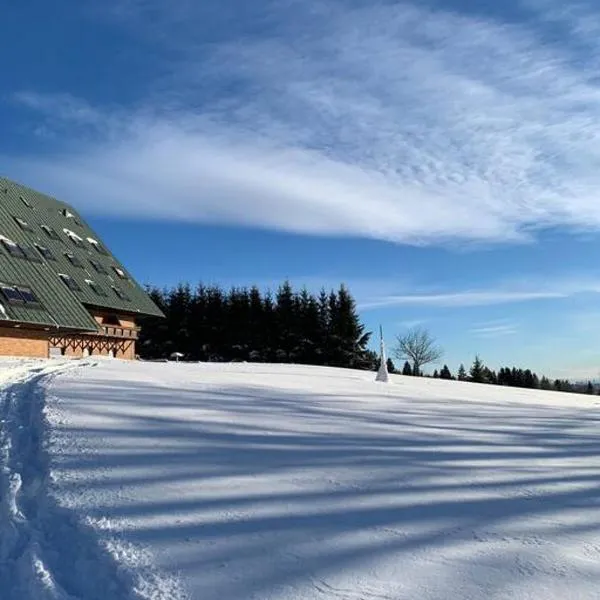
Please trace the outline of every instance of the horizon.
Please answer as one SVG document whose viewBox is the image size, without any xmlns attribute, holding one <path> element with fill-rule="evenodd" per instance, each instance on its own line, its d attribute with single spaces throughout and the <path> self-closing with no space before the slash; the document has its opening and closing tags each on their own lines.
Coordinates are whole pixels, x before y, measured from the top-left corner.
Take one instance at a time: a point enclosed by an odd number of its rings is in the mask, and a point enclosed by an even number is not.
<svg viewBox="0 0 600 600">
<path fill-rule="evenodd" d="M 600 7 L 590 0 L 581 0 L 566 8 L 557 0 L 510 0 L 502 4 L 469 0 L 387 1 L 345 0 L 289 2 L 225 0 L 217 6 L 200 6 L 179 0 L 167 6 L 157 0 L 62 1 L 60 11 L 35 0 L 26 6 L 12 4 L 4 10 L 5 46 L 20 49 L 0 56 L 5 88 L 0 100 L 0 169 L 5 176 L 74 205 L 140 282 L 169 287 L 182 281 L 274 287 L 285 279 L 314 291 L 346 284 L 357 301 L 362 321 L 375 333 L 381 323 L 388 338 L 415 324 L 427 328 L 446 351 L 445 360 L 453 372 L 478 354 L 491 369 L 516 365 L 553 378 L 597 381 L 600 377 L 600 351 L 594 342 L 600 333 L 600 201 L 600 147 L 598 130 L 600 83 L 595 73 L 600 53 Z"/>
</svg>

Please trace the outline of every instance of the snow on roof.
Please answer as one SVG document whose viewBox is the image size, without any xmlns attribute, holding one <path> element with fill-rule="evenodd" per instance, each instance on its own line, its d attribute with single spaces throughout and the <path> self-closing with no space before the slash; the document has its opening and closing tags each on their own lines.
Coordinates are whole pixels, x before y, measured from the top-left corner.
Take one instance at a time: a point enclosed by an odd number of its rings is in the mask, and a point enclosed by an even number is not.
<svg viewBox="0 0 600 600">
<path fill-rule="evenodd" d="M 81 237 L 71 230 L 67 228 L 63 228 L 63 232 L 69 236 L 70 237 L 79 241 L 83 241 L 83 238 Z"/>
</svg>

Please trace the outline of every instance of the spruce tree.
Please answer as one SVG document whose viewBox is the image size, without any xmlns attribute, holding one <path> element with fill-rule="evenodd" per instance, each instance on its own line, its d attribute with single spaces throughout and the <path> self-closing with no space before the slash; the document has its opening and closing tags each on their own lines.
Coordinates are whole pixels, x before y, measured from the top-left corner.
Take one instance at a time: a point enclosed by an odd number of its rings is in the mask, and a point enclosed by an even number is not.
<svg viewBox="0 0 600 600">
<path fill-rule="evenodd" d="M 457 377 L 459 381 L 466 381 L 467 379 L 467 375 L 466 370 L 463 364 L 461 363 L 458 370 Z"/>
<path fill-rule="evenodd" d="M 478 355 L 476 356 L 470 370 L 470 380 L 476 383 L 484 383 L 484 375 L 485 373 L 484 368 L 485 368 L 483 363 Z"/>
<path fill-rule="evenodd" d="M 405 361 L 402 372 L 403 375 L 408 376 L 412 376 L 412 368 L 409 362 L 407 361 Z"/>
<path fill-rule="evenodd" d="M 444 364 L 443 367 L 440 372 L 440 377 L 441 379 L 450 380 L 453 378 L 451 372 L 446 364 Z"/>
</svg>

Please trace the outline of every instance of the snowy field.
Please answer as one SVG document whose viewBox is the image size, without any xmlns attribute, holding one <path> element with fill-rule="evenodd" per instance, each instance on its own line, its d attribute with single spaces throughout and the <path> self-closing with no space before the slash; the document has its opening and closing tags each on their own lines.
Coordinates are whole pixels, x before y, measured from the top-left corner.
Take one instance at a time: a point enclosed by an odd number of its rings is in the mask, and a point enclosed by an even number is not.
<svg viewBox="0 0 600 600">
<path fill-rule="evenodd" d="M 215 600 L 583 599 L 600 598 L 600 398 L 399 377 L 389 385 L 374 383 L 374 373 L 311 367 L 239 364 L 225 365 L 159 363 L 3 361 L 0 365 L 1 399 L 0 462 L 0 600 L 180 599 Z"/>
</svg>

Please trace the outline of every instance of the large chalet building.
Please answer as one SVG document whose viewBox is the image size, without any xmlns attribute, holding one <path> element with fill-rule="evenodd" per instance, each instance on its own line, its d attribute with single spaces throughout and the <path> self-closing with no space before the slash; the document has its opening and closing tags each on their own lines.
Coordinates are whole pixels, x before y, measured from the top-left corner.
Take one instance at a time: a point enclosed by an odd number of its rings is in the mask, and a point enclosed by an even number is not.
<svg viewBox="0 0 600 600">
<path fill-rule="evenodd" d="M 163 316 L 160 310 L 75 210 L 67 204 L 0 177 L 0 355 L 36 357 L 101 355 L 133 360 L 139 328 L 136 319 L 141 316 Z"/>
</svg>

